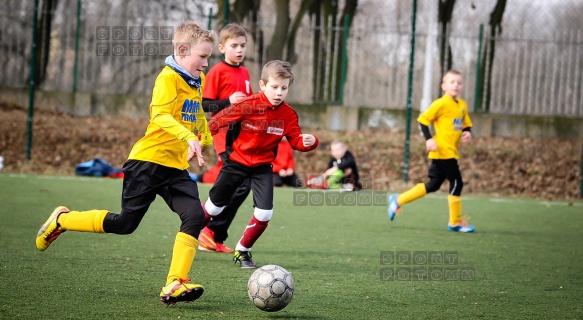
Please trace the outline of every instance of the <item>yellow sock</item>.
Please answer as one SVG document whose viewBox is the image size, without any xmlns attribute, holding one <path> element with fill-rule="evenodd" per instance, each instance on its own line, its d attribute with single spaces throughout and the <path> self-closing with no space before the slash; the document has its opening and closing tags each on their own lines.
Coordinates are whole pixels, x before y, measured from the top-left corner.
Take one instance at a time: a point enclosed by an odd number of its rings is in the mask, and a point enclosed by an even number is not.
<svg viewBox="0 0 583 320">
<path fill-rule="evenodd" d="M 455 226 L 461 222 L 461 200 L 460 196 L 448 195 L 449 213 L 450 215 L 449 222 L 451 226 Z"/>
<path fill-rule="evenodd" d="M 405 204 L 413 201 L 426 195 L 427 193 L 424 183 L 419 183 L 407 191 L 399 195 L 397 199 L 399 206 L 401 206 Z"/>
<path fill-rule="evenodd" d="M 196 254 L 196 249 L 198 246 L 198 240 L 187 234 L 182 232 L 178 232 L 175 240 L 170 268 L 167 279 L 166 285 L 177 279 L 186 279 L 190 270 Z"/>
<path fill-rule="evenodd" d="M 108 212 L 107 210 L 92 210 L 88 211 L 71 211 L 67 213 L 61 214 L 58 219 L 58 223 L 60 224 L 63 229 L 67 230 L 85 232 L 102 233 L 106 233 L 103 229 L 103 221 Z"/>
</svg>

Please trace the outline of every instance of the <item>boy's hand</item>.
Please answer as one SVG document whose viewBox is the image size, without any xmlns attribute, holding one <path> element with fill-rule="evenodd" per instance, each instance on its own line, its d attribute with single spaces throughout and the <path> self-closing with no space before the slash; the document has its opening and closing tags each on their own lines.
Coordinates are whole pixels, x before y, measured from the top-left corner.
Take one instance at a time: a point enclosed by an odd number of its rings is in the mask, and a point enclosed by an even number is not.
<svg viewBox="0 0 583 320">
<path fill-rule="evenodd" d="M 426 150 L 429 151 L 437 151 L 438 147 L 437 144 L 433 138 L 426 140 Z"/>
<path fill-rule="evenodd" d="M 188 143 L 189 146 L 188 153 L 187 161 L 190 161 L 195 155 L 197 158 L 199 166 L 202 166 L 204 163 L 203 155 L 202 154 L 202 150 L 199 141 L 195 140 L 189 140 Z"/>
<path fill-rule="evenodd" d="M 464 131 L 463 133 L 462 131 L 461 142 L 464 143 L 469 143 L 471 140 L 472 136 L 470 131 Z"/>
<path fill-rule="evenodd" d="M 309 134 L 301 134 L 300 137 L 302 138 L 303 146 L 306 147 L 313 146 L 316 141 L 315 137 L 313 135 Z"/>
<path fill-rule="evenodd" d="M 232 104 L 237 102 L 247 96 L 244 93 L 240 92 L 234 92 L 229 98 L 230 103 Z"/>
<path fill-rule="evenodd" d="M 325 171 L 323 175 L 325 176 L 323 177 L 327 177 L 331 175 L 339 169 L 335 166 L 334 166 L 330 168 Z"/>
</svg>

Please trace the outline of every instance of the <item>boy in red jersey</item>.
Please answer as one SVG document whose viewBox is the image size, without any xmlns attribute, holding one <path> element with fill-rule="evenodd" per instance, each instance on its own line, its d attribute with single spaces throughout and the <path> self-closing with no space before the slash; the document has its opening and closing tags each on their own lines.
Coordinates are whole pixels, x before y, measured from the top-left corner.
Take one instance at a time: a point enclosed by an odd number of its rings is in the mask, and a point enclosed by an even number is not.
<svg viewBox="0 0 583 320">
<path fill-rule="evenodd" d="M 137 228 L 152 202 L 160 195 L 172 210 L 178 214 L 181 220 L 180 230 L 176 235 L 170 267 L 166 282 L 160 293 L 160 299 L 163 303 L 170 304 L 194 301 L 202 295 L 205 289 L 199 284 L 191 284 L 188 275 L 195 257 L 199 234 L 205 219 L 199 196 L 197 184 L 191 179 L 187 169 L 189 165 L 188 161 L 196 156 L 199 166 L 204 164 L 200 146 L 210 146 L 213 142 L 202 107 L 202 88 L 206 81 L 202 72 L 207 66 L 217 35 L 212 31 L 203 29 L 198 23 L 189 22 L 180 24 L 175 31 L 173 39 L 174 54 L 166 58 L 164 68 L 156 79 L 150 106 L 150 120 L 144 137 L 135 143 L 123 167 L 124 177 L 122 194 L 121 213 L 116 214 L 107 210 L 72 211 L 63 206 L 57 207 L 41 227 L 36 238 L 36 248 L 43 252 L 62 232 L 71 231 L 99 233 L 130 234 Z M 200 143 L 195 132 L 202 136 Z"/>
<path fill-rule="evenodd" d="M 391 221 L 400 210 L 401 206 L 422 197 L 428 193 L 438 191 L 445 180 L 449 180 L 449 193 L 448 198 L 449 216 L 448 231 L 470 233 L 475 231 L 474 226 L 467 224 L 461 217 L 461 194 L 463 183 L 458 163 L 458 154 L 459 142 L 467 143 L 471 142 L 471 131 L 472 123 L 468 113 L 468 108 L 464 100 L 458 97 L 462 84 L 463 77 L 459 71 L 450 70 L 443 77 L 441 87 L 445 94 L 440 98 L 434 101 L 428 109 L 417 118 L 426 141 L 426 148 L 429 153 L 428 157 L 432 160 L 428 172 L 429 181 L 425 183 L 420 183 L 400 195 L 392 194 L 389 198 L 388 214 Z M 429 128 L 432 123 L 435 129 L 435 135 L 431 136 Z"/>
<path fill-rule="evenodd" d="M 203 93 L 203 111 L 215 114 L 245 97 L 252 95 L 253 91 L 248 70 L 241 64 L 245 56 L 247 36 L 244 28 L 236 24 L 231 23 L 222 28 L 219 34 L 219 42 L 218 49 L 224 56 L 224 61 L 220 62 L 211 68 L 208 73 Z M 243 181 L 230 200 L 228 205 L 220 216 L 213 218 L 201 232 L 199 244 L 199 249 L 214 252 L 234 252 L 223 244 L 228 236 L 228 229 L 238 210 L 250 192 L 250 183 L 248 179 Z M 231 134 L 225 126 L 214 135 L 214 145 L 217 156 L 217 164 L 203 175 L 201 181 L 205 183 L 214 183 L 223 164 L 223 160 L 225 156 L 227 135 Z"/>
<path fill-rule="evenodd" d="M 227 154 L 217 180 L 209 193 L 209 197 L 203 206 L 208 218 L 219 215 L 228 204 L 235 191 L 245 179 L 250 179 L 253 192 L 254 213 L 235 249 L 234 260 L 240 263 L 241 268 L 254 268 L 255 264 L 251 258 L 250 249 L 267 227 L 273 213 L 273 191 L 272 163 L 275 158 L 278 144 L 285 136 L 293 149 L 304 152 L 316 149 L 319 140 L 314 135 L 302 133 L 298 123 L 298 117 L 295 111 L 284 101 L 293 78 L 290 63 L 275 60 L 269 62 L 264 66 L 259 83 L 261 93 L 245 98 L 220 112 L 209 121 L 209 127 L 214 135 L 220 128 L 227 127 L 234 132 L 232 142 L 227 144 Z"/>
</svg>

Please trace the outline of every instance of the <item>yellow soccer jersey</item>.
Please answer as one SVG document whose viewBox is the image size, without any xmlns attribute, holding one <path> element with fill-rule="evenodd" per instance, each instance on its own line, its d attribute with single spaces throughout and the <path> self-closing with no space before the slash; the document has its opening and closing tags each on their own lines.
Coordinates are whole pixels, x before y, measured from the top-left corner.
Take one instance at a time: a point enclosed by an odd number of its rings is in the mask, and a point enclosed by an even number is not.
<svg viewBox="0 0 583 320">
<path fill-rule="evenodd" d="M 183 170 L 189 167 L 187 160 L 188 147 L 187 140 L 198 140 L 196 134 L 200 134 L 202 146 L 212 146 L 212 139 L 202 106 L 202 88 L 205 82 L 204 76 L 201 72 L 201 88 L 199 89 L 189 86 L 178 73 L 166 66 L 158 76 L 156 80 L 152 95 L 152 100 L 149 108 L 150 112 L 150 120 L 144 137 L 135 143 L 128 158 L 156 163 L 165 166 Z"/>
<path fill-rule="evenodd" d="M 429 127 L 433 122 L 435 133 L 433 137 L 438 147 L 437 151 L 430 151 L 428 157 L 431 159 L 459 159 L 458 150 L 463 128 L 472 127 L 472 123 L 468 113 L 468 108 L 464 100 L 459 98 L 457 102 L 448 95 L 444 96 L 434 101 L 428 109 L 417 118 L 418 122 Z"/>
</svg>

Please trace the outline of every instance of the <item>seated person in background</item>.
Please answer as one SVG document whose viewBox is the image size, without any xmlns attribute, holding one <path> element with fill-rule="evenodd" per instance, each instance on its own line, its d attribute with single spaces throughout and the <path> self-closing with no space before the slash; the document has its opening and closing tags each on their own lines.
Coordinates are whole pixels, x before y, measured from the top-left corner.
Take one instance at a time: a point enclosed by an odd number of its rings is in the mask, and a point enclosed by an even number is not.
<svg viewBox="0 0 583 320">
<path fill-rule="evenodd" d="M 329 161 L 327 169 L 322 175 L 314 177 L 308 179 L 307 185 L 312 188 L 331 189 L 342 189 L 352 191 L 352 190 L 356 191 L 362 189 L 362 186 L 359 180 L 359 174 L 355 159 L 351 152 L 347 148 L 347 144 L 339 140 L 335 140 L 330 144 L 332 158 Z"/>
<path fill-rule="evenodd" d="M 302 187 L 303 185 L 302 181 L 298 178 L 295 172 L 295 167 L 293 155 L 293 151 L 286 138 L 283 138 L 280 142 L 278 146 L 277 153 L 276 157 L 272 164 L 274 186 L 281 187 L 279 186 L 287 185 L 293 187 Z"/>
</svg>

